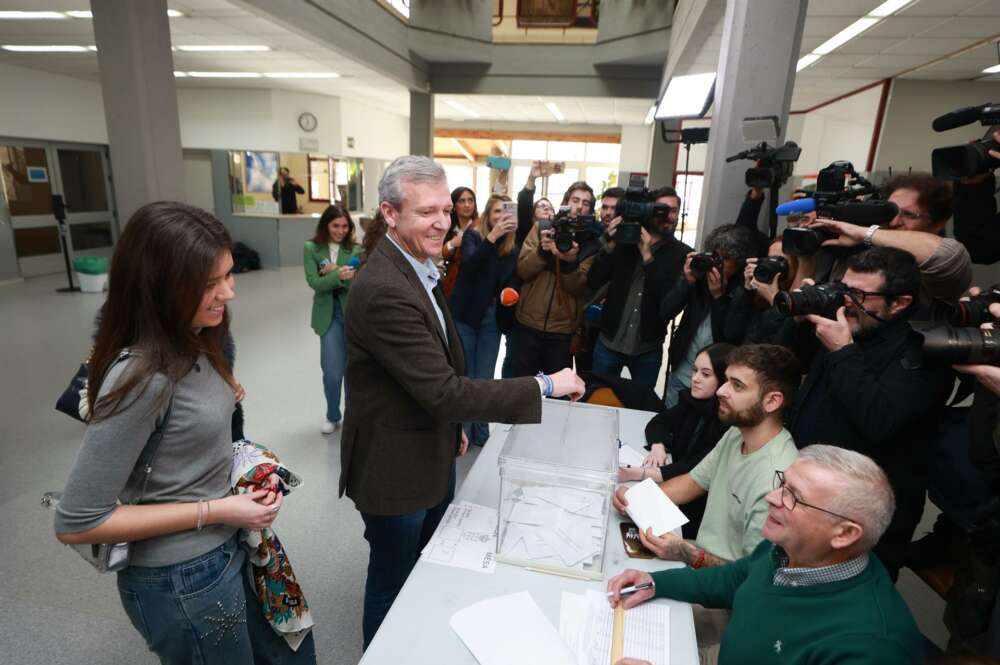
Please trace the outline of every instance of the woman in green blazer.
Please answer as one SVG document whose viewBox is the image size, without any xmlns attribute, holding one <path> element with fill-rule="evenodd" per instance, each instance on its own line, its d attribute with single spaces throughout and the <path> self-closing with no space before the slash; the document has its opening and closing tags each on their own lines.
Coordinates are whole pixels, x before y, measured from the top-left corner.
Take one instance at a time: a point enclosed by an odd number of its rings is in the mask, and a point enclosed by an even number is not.
<svg viewBox="0 0 1000 665">
<path fill-rule="evenodd" d="M 340 403 L 343 378 L 346 365 L 346 342 L 344 334 L 344 321 L 349 287 L 355 274 L 361 248 L 355 241 L 355 227 L 348 211 L 338 205 L 329 205 L 320 218 L 313 239 L 304 244 L 304 267 L 306 282 L 314 290 L 311 323 L 314 332 L 320 336 L 320 357 L 327 408 L 325 421 L 321 429 L 323 434 L 330 434 L 340 425 L 341 417 Z"/>
</svg>

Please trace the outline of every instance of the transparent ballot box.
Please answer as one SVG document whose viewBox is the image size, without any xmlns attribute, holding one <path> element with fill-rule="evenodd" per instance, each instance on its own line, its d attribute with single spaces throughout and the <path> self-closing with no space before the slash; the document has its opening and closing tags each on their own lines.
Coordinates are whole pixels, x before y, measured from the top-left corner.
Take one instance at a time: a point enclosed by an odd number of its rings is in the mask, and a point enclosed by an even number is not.
<svg viewBox="0 0 1000 665">
<path fill-rule="evenodd" d="M 543 400 L 542 423 L 513 426 L 499 455 L 500 495 L 496 560 L 542 571 L 600 580 L 603 575 L 605 541 L 612 494 L 616 485 L 618 462 L 619 412 L 608 407 L 553 400 Z"/>
</svg>

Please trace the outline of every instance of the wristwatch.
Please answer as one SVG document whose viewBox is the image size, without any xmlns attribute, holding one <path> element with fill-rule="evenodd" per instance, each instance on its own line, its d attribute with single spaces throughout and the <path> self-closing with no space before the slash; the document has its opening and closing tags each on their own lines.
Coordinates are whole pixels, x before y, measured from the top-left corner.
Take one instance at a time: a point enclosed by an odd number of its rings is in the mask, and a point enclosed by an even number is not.
<svg viewBox="0 0 1000 665">
<path fill-rule="evenodd" d="M 864 245 L 869 248 L 873 246 L 873 239 L 875 232 L 881 229 L 881 225 L 871 225 L 867 230 L 864 236 Z"/>
</svg>

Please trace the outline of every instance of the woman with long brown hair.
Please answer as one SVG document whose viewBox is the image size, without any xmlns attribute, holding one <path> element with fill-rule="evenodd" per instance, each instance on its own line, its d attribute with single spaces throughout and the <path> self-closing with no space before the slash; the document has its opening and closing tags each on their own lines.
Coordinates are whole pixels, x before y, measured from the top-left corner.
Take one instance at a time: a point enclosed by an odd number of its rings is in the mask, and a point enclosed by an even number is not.
<svg viewBox="0 0 1000 665">
<path fill-rule="evenodd" d="M 326 419 L 320 430 L 324 434 L 331 434 L 339 425 L 342 417 L 340 406 L 343 377 L 346 366 L 346 339 L 344 335 L 344 314 L 346 310 L 349 288 L 359 265 L 361 248 L 355 241 L 355 226 L 349 212 L 340 205 L 329 205 L 318 221 L 313 239 L 305 242 L 303 263 L 307 285 L 314 291 L 311 321 L 311 326 L 320 339 L 320 360 L 326 404 Z"/>
<path fill-rule="evenodd" d="M 463 234 L 478 222 L 479 217 L 475 192 L 467 187 L 461 186 L 455 188 L 451 194 L 453 205 L 451 213 L 452 223 L 451 227 L 446 235 L 442 251 L 442 257 L 445 267 L 444 275 L 441 281 L 442 290 L 446 298 L 450 300 L 461 269 Z"/>
<path fill-rule="evenodd" d="M 231 416 L 242 391 L 225 359 L 222 349 L 229 330 L 228 302 L 235 296 L 229 236 L 224 226 L 208 212 L 182 203 L 161 202 L 145 205 L 131 217 L 116 246 L 109 277 L 109 290 L 90 362 L 88 396 L 92 417 L 57 511 L 55 530 L 60 541 L 73 544 L 130 542 L 130 565 L 118 572 L 118 592 L 129 619 L 163 663 L 250 663 L 257 656 L 277 662 L 316 662 L 311 633 L 294 653 L 268 625 L 254 592 L 245 580 L 246 553 L 238 544 L 238 530 L 270 527 L 283 503 L 275 475 L 268 480 L 269 489 L 237 495 L 229 489 L 232 460 Z M 156 446 L 148 462 L 139 463 L 148 444 Z"/>
<path fill-rule="evenodd" d="M 471 378 L 494 378 L 501 336 L 496 319 L 497 303 L 501 289 L 516 269 L 518 253 L 515 243 L 517 220 L 513 213 L 504 213 L 503 204 L 511 199 L 503 195 L 493 195 L 488 200 L 482 214 L 474 226 L 465 232 L 462 241 L 463 266 L 453 291 L 450 309 L 464 349 L 467 376 Z M 467 425 L 467 434 L 471 444 L 484 445 L 489 436 L 488 426 L 484 422 Z"/>
</svg>

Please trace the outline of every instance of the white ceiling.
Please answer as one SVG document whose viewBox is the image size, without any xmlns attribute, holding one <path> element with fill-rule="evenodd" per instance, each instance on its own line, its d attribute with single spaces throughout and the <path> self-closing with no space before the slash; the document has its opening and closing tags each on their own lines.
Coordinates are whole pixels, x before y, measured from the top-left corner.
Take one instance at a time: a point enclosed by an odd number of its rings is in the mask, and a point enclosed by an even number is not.
<svg viewBox="0 0 1000 665">
<path fill-rule="evenodd" d="M 997 64 L 996 46 L 991 42 L 933 65 L 921 66 L 1000 32 L 1000 0 L 919 0 L 798 74 L 791 106 L 798 111 L 917 66 L 906 78 L 965 80 L 980 78 L 982 69 Z M 267 87 L 333 95 L 362 101 L 387 111 L 408 114 L 408 90 L 367 67 L 224 0 L 169 0 L 169 6 L 186 14 L 170 21 L 173 44 L 265 44 L 273 50 L 259 53 L 173 53 L 176 71 L 337 71 L 343 78 L 328 80 L 260 80 L 177 79 L 179 87 Z M 555 119 L 543 103 L 555 102 L 569 124 L 634 125 L 643 121 L 653 100 L 612 98 L 475 95 L 445 95 L 437 98 L 435 115 L 438 120 L 467 121 L 472 126 L 476 119 L 444 103 L 449 99 L 478 114 L 483 121 L 554 123 Z M 95 43 L 90 19 L 68 19 L 57 21 L 0 21 L 0 44 L 76 44 L 86 46 Z M 882 0 L 811 0 L 802 43 L 803 55 L 880 4 Z M 91 80 L 99 79 L 96 54 L 18 54 L 0 51 L 0 63 L 31 67 Z M 61 10 L 90 9 L 86 0 L 0 0 L 0 9 Z M 710 71 L 717 66 L 722 37 L 721 23 L 694 61 L 689 72 Z"/>
<path fill-rule="evenodd" d="M 877 81 L 917 67 L 902 78 L 953 80 L 971 80 L 983 77 L 982 70 L 998 63 L 995 40 L 935 64 L 923 66 L 938 58 L 965 48 L 985 38 L 1000 34 L 1000 0 L 918 0 L 903 10 L 887 18 L 798 74 L 793 92 L 792 109 L 802 110 Z M 879 5 L 884 0 L 811 0 L 808 9 L 801 50 L 803 56 Z M 713 71 L 717 66 L 722 38 L 722 23 L 705 43 L 690 69 L 690 73 Z M 989 80 L 1000 81 L 1000 76 L 992 75 Z"/>
</svg>

